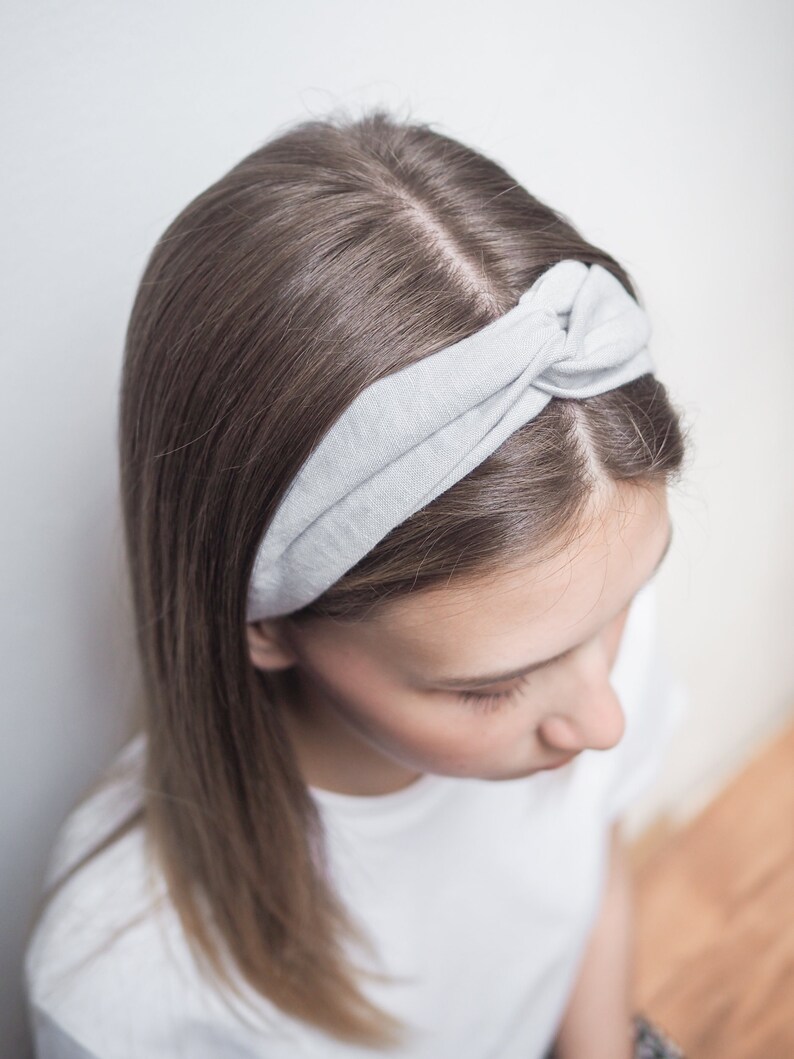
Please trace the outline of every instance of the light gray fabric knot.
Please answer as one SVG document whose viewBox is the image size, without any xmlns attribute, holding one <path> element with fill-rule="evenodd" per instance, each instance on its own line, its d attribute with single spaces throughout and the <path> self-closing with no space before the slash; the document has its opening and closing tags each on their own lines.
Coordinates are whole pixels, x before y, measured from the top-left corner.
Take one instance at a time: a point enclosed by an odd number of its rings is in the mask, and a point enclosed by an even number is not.
<svg viewBox="0 0 794 1059">
<path fill-rule="evenodd" d="M 552 397 L 579 399 L 605 392 L 655 370 L 647 346 L 651 331 L 647 315 L 612 273 L 600 266 L 565 259 L 544 272 L 511 310 L 479 331 L 371 384 L 353 400 L 311 453 L 286 492 L 260 544 L 249 587 L 247 621 L 288 614 L 315 600 L 394 528 L 462 478 L 494 452 L 509 435 L 539 414 Z"/>
</svg>

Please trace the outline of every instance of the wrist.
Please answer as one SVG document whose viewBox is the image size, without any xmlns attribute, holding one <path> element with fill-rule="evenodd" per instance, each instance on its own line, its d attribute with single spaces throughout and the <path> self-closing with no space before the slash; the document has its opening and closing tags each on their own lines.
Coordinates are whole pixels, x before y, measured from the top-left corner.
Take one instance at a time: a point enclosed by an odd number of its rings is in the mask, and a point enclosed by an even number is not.
<svg viewBox="0 0 794 1059">
<path fill-rule="evenodd" d="M 595 1036 L 590 1033 L 586 1038 L 576 1039 L 569 1036 L 558 1037 L 547 1059 L 635 1059 L 637 1032 L 633 1018 L 623 1029 L 614 1025 L 606 1027 Z"/>
</svg>

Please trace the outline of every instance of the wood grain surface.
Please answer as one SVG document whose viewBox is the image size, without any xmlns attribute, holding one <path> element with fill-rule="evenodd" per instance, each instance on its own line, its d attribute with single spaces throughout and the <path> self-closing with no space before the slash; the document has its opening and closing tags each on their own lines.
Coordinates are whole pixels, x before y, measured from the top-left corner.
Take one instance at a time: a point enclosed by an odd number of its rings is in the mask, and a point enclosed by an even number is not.
<svg viewBox="0 0 794 1059">
<path fill-rule="evenodd" d="M 701 813 L 676 832 L 663 820 L 629 847 L 635 882 L 636 933 L 635 1006 L 668 1032 L 685 1051 L 688 1059 L 794 1059 L 794 724 L 768 746 Z"/>
</svg>

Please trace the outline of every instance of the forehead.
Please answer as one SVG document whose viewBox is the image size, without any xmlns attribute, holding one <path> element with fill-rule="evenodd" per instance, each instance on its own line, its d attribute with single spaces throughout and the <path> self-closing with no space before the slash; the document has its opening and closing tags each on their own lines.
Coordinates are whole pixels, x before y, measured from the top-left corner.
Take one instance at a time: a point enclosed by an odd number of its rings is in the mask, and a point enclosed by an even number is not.
<svg viewBox="0 0 794 1059">
<path fill-rule="evenodd" d="M 576 533 L 542 559 L 528 555 L 526 563 L 457 585 L 453 584 L 394 601 L 375 619 L 369 632 L 374 638 L 386 637 L 392 651 L 403 651 L 421 665 L 438 666 L 453 658 L 476 666 L 477 659 L 492 664 L 495 648 L 511 659 L 522 654 L 521 640 L 525 656 L 528 637 L 538 659 L 565 649 L 585 637 L 616 615 L 651 575 L 667 541 L 670 528 L 665 487 L 616 489 L 592 504 Z"/>
</svg>

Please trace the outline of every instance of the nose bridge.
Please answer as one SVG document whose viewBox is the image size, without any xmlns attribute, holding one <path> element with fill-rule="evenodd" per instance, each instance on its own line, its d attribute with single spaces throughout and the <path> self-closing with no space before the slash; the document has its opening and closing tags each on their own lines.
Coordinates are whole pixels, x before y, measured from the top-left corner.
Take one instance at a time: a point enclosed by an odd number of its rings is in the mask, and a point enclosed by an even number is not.
<svg viewBox="0 0 794 1059">
<path fill-rule="evenodd" d="M 620 699 L 610 680 L 610 660 L 603 646 L 593 645 L 587 655 L 580 658 L 579 676 L 563 708 L 548 715 L 541 725 L 542 737 L 553 748 L 570 752 L 586 749 L 608 750 L 619 743 L 625 731 L 625 717 Z"/>
</svg>

